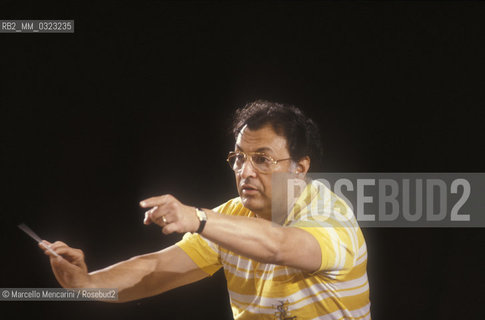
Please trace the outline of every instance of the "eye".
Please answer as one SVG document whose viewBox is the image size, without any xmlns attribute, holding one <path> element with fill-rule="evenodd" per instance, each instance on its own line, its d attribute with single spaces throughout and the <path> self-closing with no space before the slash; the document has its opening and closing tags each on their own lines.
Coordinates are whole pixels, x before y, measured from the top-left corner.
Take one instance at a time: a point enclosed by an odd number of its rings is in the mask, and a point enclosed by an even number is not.
<svg viewBox="0 0 485 320">
<path fill-rule="evenodd" d="M 242 166 L 245 160 L 245 158 L 244 154 L 236 152 L 231 152 L 229 155 L 228 159 L 227 159 L 230 166 L 233 170 L 239 170 Z"/>
<path fill-rule="evenodd" d="M 268 156 L 262 155 L 253 155 L 252 159 L 255 164 L 270 164 L 272 161 Z"/>
<path fill-rule="evenodd" d="M 235 161 L 244 161 L 244 155 L 239 153 L 236 153 L 234 157 Z"/>
</svg>

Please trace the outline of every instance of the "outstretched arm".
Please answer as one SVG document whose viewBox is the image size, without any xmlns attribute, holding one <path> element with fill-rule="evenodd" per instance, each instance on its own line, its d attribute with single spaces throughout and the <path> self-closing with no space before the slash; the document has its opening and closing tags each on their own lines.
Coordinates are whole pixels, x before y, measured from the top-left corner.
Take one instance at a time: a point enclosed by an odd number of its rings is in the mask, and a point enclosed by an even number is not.
<svg viewBox="0 0 485 320">
<path fill-rule="evenodd" d="M 46 241 L 38 244 L 50 258 L 51 266 L 58 282 L 65 288 L 118 288 L 118 302 L 124 302 L 152 296 L 199 280 L 209 276 L 195 264 L 184 251 L 176 246 L 172 246 L 157 252 L 136 256 L 103 269 L 88 273 L 82 250 L 72 248 L 59 241 L 52 244 Z M 55 256 L 45 248 L 48 244 L 60 257 Z"/>
<path fill-rule="evenodd" d="M 321 265 L 322 257 L 320 246 L 317 240 L 309 233 L 296 227 L 282 227 L 264 219 L 224 215 L 205 209 L 208 219 L 202 234 L 206 238 L 229 250 L 260 262 L 284 265 L 300 269 L 307 272 L 317 271 Z M 163 227 L 163 233 L 168 234 L 175 232 L 181 233 L 194 232 L 199 228 L 199 221 L 196 215 L 194 207 L 186 206 L 169 194 L 144 200 L 139 204 L 143 207 L 152 208 L 146 212 L 145 225 L 154 222 Z"/>
</svg>

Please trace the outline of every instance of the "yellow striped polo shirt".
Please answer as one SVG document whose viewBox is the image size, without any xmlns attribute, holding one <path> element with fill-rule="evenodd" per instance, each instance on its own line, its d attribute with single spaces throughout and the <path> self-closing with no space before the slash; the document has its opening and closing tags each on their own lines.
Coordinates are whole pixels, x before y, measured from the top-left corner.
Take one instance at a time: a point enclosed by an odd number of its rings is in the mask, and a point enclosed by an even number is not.
<svg viewBox="0 0 485 320">
<path fill-rule="evenodd" d="M 258 262 L 232 252 L 197 234 L 187 233 L 177 245 L 184 250 L 201 269 L 211 275 L 223 266 L 225 274 L 234 319 L 335 319 L 355 319 L 362 320 L 371 318 L 370 313 L 369 288 L 366 270 L 367 252 L 364 238 L 351 210 L 345 202 L 320 182 L 314 181 L 305 188 L 294 205 L 283 227 L 295 227 L 300 228 L 312 234 L 320 244 L 322 260 L 319 270 L 313 273 L 309 273 L 290 267 Z M 253 217 L 253 213 L 242 205 L 240 198 L 234 198 L 213 210 L 222 214 Z"/>
</svg>

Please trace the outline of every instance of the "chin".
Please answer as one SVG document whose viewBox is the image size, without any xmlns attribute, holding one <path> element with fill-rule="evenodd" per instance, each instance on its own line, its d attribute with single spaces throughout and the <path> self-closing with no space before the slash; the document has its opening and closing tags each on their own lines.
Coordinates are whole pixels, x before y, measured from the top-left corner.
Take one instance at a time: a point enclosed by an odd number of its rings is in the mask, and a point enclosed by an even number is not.
<svg viewBox="0 0 485 320">
<path fill-rule="evenodd" d="M 263 206 L 260 200 L 253 197 L 242 196 L 240 197 L 243 205 L 250 210 L 254 212 L 254 211 L 258 211 L 259 208 L 260 210 Z"/>
</svg>

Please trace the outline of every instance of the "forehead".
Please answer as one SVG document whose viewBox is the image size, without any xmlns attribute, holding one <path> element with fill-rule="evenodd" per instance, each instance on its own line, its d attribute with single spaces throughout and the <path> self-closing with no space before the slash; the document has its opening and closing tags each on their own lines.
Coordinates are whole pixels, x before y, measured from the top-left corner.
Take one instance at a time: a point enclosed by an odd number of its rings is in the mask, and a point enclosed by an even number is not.
<svg viewBox="0 0 485 320">
<path fill-rule="evenodd" d="M 251 130 L 245 125 L 238 135 L 236 141 L 236 146 L 239 146 L 243 151 L 248 152 L 262 151 L 276 155 L 288 155 L 287 143 L 286 139 L 282 136 L 277 134 L 274 130 L 270 125 L 266 125 L 256 130 Z"/>
</svg>

